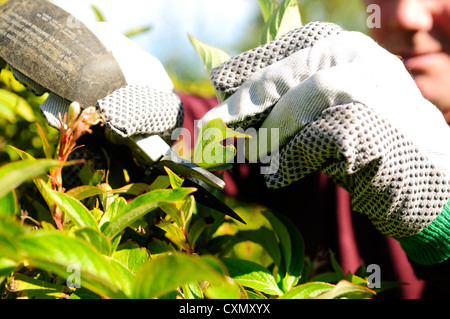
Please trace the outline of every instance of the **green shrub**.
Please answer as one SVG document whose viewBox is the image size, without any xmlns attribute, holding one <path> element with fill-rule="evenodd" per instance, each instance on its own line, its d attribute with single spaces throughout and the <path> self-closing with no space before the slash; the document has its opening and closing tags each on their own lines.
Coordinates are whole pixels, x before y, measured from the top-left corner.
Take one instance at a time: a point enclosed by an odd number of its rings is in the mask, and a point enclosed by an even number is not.
<svg viewBox="0 0 450 319">
<path fill-rule="evenodd" d="M 23 150 L 10 138 L 7 149 L 11 159 L 0 167 L 0 293 L 3 298 L 66 298 L 75 299 L 98 298 L 150 298 L 221 299 L 366 298 L 374 295 L 375 291 L 368 289 L 364 273 L 359 274 L 344 273 L 330 251 L 331 272 L 315 274 L 314 264 L 304 253 L 303 239 L 296 227 L 284 216 L 272 213 L 263 207 L 245 204 L 231 198 L 223 198 L 247 223 L 241 223 L 195 202 L 195 188 L 183 186 L 185 179 L 168 169 L 150 183 L 129 183 L 114 189 L 107 183 L 112 171 L 100 174 L 87 161 L 81 173 L 85 185 L 66 190 L 62 186 L 62 167 L 74 164 L 67 159 L 76 146 L 77 138 L 90 133 L 90 126 L 102 121 L 88 109 L 80 113 L 75 103 L 61 121 L 68 125 L 59 131 L 59 139 L 54 139 L 55 132 L 44 132 L 41 125 L 36 125 L 24 94 L 32 98 L 9 74 L 0 95 L 11 99 L 10 112 L 2 113 L 2 120 L 12 124 L 18 115 L 17 100 L 21 103 L 20 109 L 30 116 L 24 121 L 34 126 L 32 139 L 40 138 L 35 144 L 44 150 L 40 153 L 33 148 Z M 297 2 L 286 0 L 278 6 L 273 0 L 260 1 L 267 23 L 262 41 L 267 41 L 301 23 Z M 206 144 L 204 140 L 195 146 L 194 157 L 197 163 L 209 169 L 218 168 L 202 162 L 211 149 L 222 151 L 224 163 L 235 155 L 235 149 L 221 146 L 221 141 Z M 208 69 L 228 58 L 226 54 L 190 37 Z M 247 138 L 229 130 L 220 120 L 206 124 L 239 138 Z"/>
</svg>

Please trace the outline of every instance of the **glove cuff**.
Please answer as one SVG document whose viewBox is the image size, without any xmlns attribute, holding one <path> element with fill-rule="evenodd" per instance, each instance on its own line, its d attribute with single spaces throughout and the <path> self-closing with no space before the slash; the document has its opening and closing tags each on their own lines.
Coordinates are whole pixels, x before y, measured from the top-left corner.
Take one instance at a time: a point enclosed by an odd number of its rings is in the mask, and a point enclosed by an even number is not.
<svg viewBox="0 0 450 319">
<path fill-rule="evenodd" d="M 398 238 L 394 238 L 398 241 L 409 258 L 415 262 L 422 265 L 431 265 L 441 263 L 450 257 L 450 198 L 442 211 L 435 220 L 419 233 L 410 237 Z"/>
</svg>

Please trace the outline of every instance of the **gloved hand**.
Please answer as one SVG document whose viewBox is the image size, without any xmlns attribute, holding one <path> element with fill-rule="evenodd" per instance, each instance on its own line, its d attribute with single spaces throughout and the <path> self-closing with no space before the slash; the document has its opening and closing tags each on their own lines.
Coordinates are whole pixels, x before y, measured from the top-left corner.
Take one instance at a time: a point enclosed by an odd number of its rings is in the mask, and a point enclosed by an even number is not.
<svg viewBox="0 0 450 319">
<path fill-rule="evenodd" d="M 158 134 L 168 142 L 172 141 L 171 136 L 173 130 L 183 124 L 183 106 L 178 96 L 175 92 L 173 85 L 162 64 L 155 58 L 141 49 L 133 42 L 115 29 L 109 24 L 105 22 L 98 22 L 87 26 L 111 53 L 120 67 L 126 81 L 126 86 L 119 88 L 98 101 L 96 105 L 106 118 L 106 134 L 115 142 L 120 142 L 122 138 L 138 135 L 151 135 Z M 50 126 L 59 127 L 58 114 L 66 113 L 71 102 L 51 92 L 48 97 L 40 107 Z M 27 77 L 17 70 L 13 69 L 15 77 L 29 89 L 40 95 L 48 91 L 44 87 Z M 99 78 L 98 81 L 109 81 L 104 78 Z"/>
<path fill-rule="evenodd" d="M 281 188 L 317 170 L 324 172 L 350 193 L 354 210 L 366 214 L 379 231 L 398 240 L 410 259 L 419 264 L 428 265 L 441 263 L 450 256 L 450 129 L 438 109 L 424 98 L 398 57 L 389 53 L 367 36 L 357 32 L 348 32 L 331 23 L 311 23 L 272 42 L 244 53 L 213 69 L 212 82 L 216 89 L 234 94 L 203 117 L 202 124 L 214 118 L 221 118 L 232 128 L 279 129 L 279 144 L 270 146 L 273 161 L 279 160 L 277 173 L 265 175 L 268 188 Z M 261 143 L 256 135 L 255 142 Z"/>
</svg>

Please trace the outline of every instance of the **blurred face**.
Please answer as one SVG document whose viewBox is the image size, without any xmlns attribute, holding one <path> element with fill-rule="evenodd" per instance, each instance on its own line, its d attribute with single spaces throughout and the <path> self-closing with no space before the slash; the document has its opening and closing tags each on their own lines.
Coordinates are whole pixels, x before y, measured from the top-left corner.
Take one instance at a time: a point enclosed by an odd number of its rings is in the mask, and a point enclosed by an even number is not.
<svg viewBox="0 0 450 319">
<path fill-rule="evenodd" d="M 381 45 L 391 52 L 402 57 L 406 67 L 411 73 L 424 96 L 432 102 L 436 104 L 443 113 L 448 123 L 450 123 L 450 0 L 366 0 L 366 4 L 377 4 L 381 10 L 381 28 L 371 29 L 373 38 Z"/>
</svg>

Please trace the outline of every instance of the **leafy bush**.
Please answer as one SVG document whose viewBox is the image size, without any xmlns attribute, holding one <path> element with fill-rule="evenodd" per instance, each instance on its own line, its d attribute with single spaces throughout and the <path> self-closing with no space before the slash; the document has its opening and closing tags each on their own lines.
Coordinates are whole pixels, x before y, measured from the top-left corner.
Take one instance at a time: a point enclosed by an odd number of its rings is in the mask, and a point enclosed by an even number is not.
<svg viewBox="0 0 450 319">
<path fill-rule="evenodd" d="M 127 183 L 119 188 L 112 188 L 107 177 L 115 172 L 99 172 L 93 168 L 92 162 L 86 162 L 81 172 L 84 185 L 64 190 L 62 168 L 76 163 L 68 161 L 68 157 L 77 146 L 76 142 L 82 135 L 90 133 L 91 126 L 101 123 L 101 119 L 89 108 L 81 112 L 74 102 L 61 122 L 68 124 L 59 131 L 59 138 L 55 146 L 37 123 L 34 130 L 40 138 L 44 156 L 38 159 L 30 152 L 9 144 L 8 152 L 21 158 L 0 166 L 0 290 L 1 298 L 146 298 L 225 299 L 366 298 L 374 295 L 375 291 L 368 289 L 364 274 L 345 274 L 330 252 L 332 272 L 316 274 L 313 262 L 305 255 L 302 236 L 293 224 L 284 216 L 272 213 L 263 207 L 247 205 L 230 198 L 223 199 L 248 223 L 244 224 L 197 203 L 195 198 L 196 188 L 183 186 L 186 178 L 177 175 L 169 169 L 150 183 Z M 260 1 L 267 23 L 263 39 L 267 41 L 300 23 L 297 1 L 284 0 L 279 6 L 273 1 Z M 211 150 L 221 152 L 224 163 L 233 157 L 236 150 L 232 147 L 223 147 L 220 141 L 199 140 L 194 150 L 194 159 L 199 165 L 211 170 L 218 169 L 213 165 L 205 165 Z M 192 42 L 201 55 L 208 70 L 228 56 L 191 37 Z M 7 78 L 14 86 L 4 87 L 4 96 L 19 99 L 24 89 L 11 78 Z M 206 124 L 211 128 L 220 129 L 227 136 L 247 138 L 230 130 L 219 120 Z M 3 121 L 11 121 L 12 117 L 2 114 Z M 24 101 L 20 100 L 24 109 L 29 110 Z"/>
</svg>

